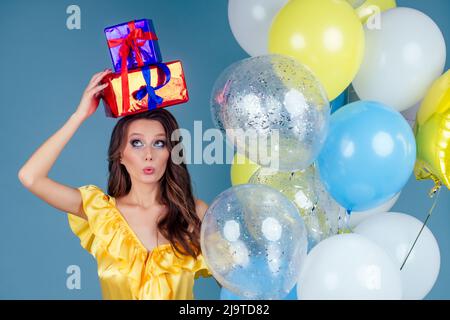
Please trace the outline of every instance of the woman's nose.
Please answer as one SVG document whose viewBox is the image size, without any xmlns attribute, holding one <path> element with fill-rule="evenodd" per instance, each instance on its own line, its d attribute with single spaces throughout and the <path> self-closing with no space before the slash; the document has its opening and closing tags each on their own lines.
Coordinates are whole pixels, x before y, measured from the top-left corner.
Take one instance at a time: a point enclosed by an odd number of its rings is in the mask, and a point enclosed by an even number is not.
<svg viewBox="0 0 450 320">
<path fill-rule="evenodd" d="M 151 149 L 150 147 L 146 149 L 145 160 L 152 160 L 152 156 Z"/>
</svg>

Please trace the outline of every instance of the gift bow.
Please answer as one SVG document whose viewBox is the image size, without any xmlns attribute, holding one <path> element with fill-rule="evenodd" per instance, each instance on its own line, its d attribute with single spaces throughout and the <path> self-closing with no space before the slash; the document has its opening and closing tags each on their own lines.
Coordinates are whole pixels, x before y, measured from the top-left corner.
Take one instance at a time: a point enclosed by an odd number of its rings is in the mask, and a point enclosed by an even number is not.
<svg viewBox="0 0 450 320">
<path fill-rule="evenodd" d="M 145 32 L 140 28 L 136 28 L 135 21 L 128 22 L 129 33 L 126 37 L 122 38 L 114 39 L 108 39 L 108 45 L 110 49 L 117 46 L 121 46 L 119 50 L 119 54 L 121 58 L 121 69 L 123 69 L 124 65 L 127 66 L 126 62 L 131 49 L 134 53 L 139 67 L 142 67 L 144 64 L 141 53 L 139 47 L 143 46 L 147 40 L 158 40 L 156 34 L 152 32 Z"/>
<path fill-rule="evenodd" d="M 155 91 L 161 88 L 167 84 L 171 78 L 171 73 L 169 68 L 163 63 L 158 63 L 154 65 L 157 69 L 158 68 L 164 72 L 165 79 L 163 83 L 155 87 L 151 87 L 151 74 L 150 67 L 146 67 L 142 69 L 142 73 L 146 82 L 146 86 L 141 88 L 132 95 L 138 100 L 142 100 L 148 93 L 148 110 L 156 109 L 157 105 L 162 104 L 163 98 L 157 95 L 156 95 Z"/>
<path fill-rule="evenodd" d="M 147 40 L 158 40 L 157 36 L 152 32 L 145 32 L 140 28 L 136 28 L 134 20 L 128 23 L 129 33 L 125 38 L 113 39 L 108 40 L 108 44 L 109 48 L 115 47 L 120 45 L 119 54 L 121 58 L 121 70 L 122 92 L 122 109 L 125 113 L 129 108 L 129 94 L 128 71 L 127 60 L 131 50 L 134 52 L 138 66 L 142 67 L 144 64 L 139 47 L 143 46 Z M 148 82 L 147 87 L 151 85 Z M 150 98 L 149 100 L 149 109 L 150 107 Z"/>
</svg>

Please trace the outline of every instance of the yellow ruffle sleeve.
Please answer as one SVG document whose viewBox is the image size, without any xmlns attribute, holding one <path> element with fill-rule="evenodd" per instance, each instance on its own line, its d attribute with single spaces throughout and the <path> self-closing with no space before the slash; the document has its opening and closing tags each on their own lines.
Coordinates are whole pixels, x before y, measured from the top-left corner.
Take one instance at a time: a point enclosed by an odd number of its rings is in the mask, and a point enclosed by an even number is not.
<svg viewBox="0 0 450 320">
<path fill-rule="evenodd" d="M 81 246 L 94 256 L 97 262 L 99 278 L 104 299 L 194 299 L 193 292 L 194 280 L 201 276 L 206 277 L 212 276 L 204 260 L 203 255 L 199 255 L 196 259 L 191 256 L 176 253 L 170 244 L 163 244 L 149 251 L 141 244 L 116 207 L 113 198 L 107 195 L 98 187 L 94 185 L 87 185 L 78 188 L 81 193 L 86 220 L 69 213 L 68 219 L 71 230 L 80 240 Z"/>
</svg>

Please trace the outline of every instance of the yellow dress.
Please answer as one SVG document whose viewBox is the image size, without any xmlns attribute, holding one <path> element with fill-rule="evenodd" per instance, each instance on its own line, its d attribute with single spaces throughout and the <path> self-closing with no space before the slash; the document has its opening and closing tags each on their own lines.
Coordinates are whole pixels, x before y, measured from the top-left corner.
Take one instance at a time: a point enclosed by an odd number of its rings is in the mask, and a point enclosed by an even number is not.
<svg viewBox="0 0 450 320">
<path fill-rule="evenodd" d="M 103 299 L 194 299 L 193 290 L 194 282 L 199 276 L 208 277 L 212 275 L 206 265 L 202 255 L 199 255 L 196 260 L 191 256 L 175 253 L 170 244 L 159 245 L 151 251 L 147 250 L 137 237 L 115 205 L 115 199 L 107 195 L 98 187 L 94 185 L 86 185 L 78 188 L 81 192 L 84 210 L 88 220 L 83 219 L 72 214 L 68 214 L 69 225 L 74 234 L 79 237 L 81 246 L 94 256 L 97 262 L 99 277 Z"/>
</svg>

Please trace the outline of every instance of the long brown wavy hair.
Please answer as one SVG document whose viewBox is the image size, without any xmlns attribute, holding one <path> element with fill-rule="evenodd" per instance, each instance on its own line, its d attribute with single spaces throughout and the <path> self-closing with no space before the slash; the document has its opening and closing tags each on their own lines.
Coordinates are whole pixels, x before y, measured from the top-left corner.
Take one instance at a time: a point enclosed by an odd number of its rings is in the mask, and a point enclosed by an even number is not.
<svg viewBox="0 0 450 320">
<path fill-rule="evenodd" d="M 168 207 L 168 213 L 158 222 L 157 227 L 163 236 L 170 241 L 175 250 L 182 254 L 188 254 L 196 258 L 200 253 L 200 235 L 201 221 L 196 213 L 195 204 L 192 189 L 190 176 L 185 163 L 183 148 L 178 147 L 180 151 L 178 155 L 184 160 L 179 164 L 175 164 L 170 155 L 164 175 L 160 178 L 160 202 Z M 108 186 L 108 194 L 115 198 L 127 195 L 131 188 L 131 181 L 130 176 L 124 165 L 120 163 L 120 156 L 126 145 L 126 138 L 127 130 L 131 122 L 141 119 L 154 120 L 158 121 L 164 128 L 166 136 L 166 145 L 170 154 L 177 143 L 181 143 L 178 129 L 174 134 L 174 131 L 180 127 L 173 115 L 165 109 L 157 109 L 123 117 L 116 124 L 112 132 L 108 152 L 109 171 Z M 194 231 L 189 232 L 190 228 Z"/>
</svg>

